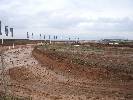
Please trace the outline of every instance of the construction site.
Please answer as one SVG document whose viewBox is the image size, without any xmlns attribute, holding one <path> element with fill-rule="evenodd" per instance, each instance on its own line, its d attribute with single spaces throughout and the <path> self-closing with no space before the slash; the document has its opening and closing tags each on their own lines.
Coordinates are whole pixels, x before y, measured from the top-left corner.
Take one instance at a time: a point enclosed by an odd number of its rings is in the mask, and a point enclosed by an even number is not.
<svg viewBox="0 0 133 100">
<path fill-rule="evenodd" d="M 49 42 L 44 42 L 40 45 L 34 43 L 22 45 L 16 45 L 13 47 L 5 46 L 1 47 L 1 66 L 0 95 L 0 100 L 132 100 L 133 98 L 133 49 L 130 45 L 129 47 L 125 46 L 118 46 L 106 45 L 94 43 L 87 43 L 83 44 L 77 43 L 70 43 L 60 42 L 56 43 L 52 41 L 50 45 Z"/>
<path fill-rule="evenodd" d="M 0 100 L 133 100 L 133 10 L 133 4 L 132 0 L 70 0 L 0 0 Z"/>
</svg>

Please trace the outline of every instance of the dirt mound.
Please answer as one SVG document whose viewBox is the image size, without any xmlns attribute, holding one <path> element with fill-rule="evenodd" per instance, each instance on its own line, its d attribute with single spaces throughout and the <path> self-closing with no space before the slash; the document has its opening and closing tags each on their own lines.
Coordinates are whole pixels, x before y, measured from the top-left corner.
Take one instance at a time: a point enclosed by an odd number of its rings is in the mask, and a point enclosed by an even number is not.
<svg viewBox="0 0 133 100">
<path fill-rule="evenodd" d="M 36 81 L 40 78 L 36 76 L 29 70 L 27 69 L 29 68 L 21 67 L 17 67 L 9 69 L 9 74 L 11 79 L 14 80 L 19 81 L 17 82 L 27 83 L 31 83 Z"/>
<path fill-rule="evenodd" d="M 133 77 L 127 73 L 124 72 L 119 70 L 120 71 L 115 70 L 113 67 L 112 65 L 112 68 L 110 64 L 110 68 L 108 68 L 102 67 L 102 65 L 98 63 L 99 64 L 95 64 L 87 65 L 87 66 L 83 64 L 81 64 L 80 59 L 77 61 L 75 62 L 79 62 L 78 63 L 74 63 L 72 57 L 69 56 L 69 54 L 60 52 L 60 53 L 53 51 L 54 52 L 45 50 L 44 51 L 41 49 L 36 49 L 36 47 L 33 51 L 33 56 L 38 59 L 41 63 L 45 64 L 49 69 L 53 70 L 58 73 L 65 73 L 63 74 L 74 76 L 72 77 L 79 79 L 77 78 L 82 78 L 92 80 L 96 80 L 101 81 L 105 80 L 108 81 L 106 80 L 113 81 L 129 81 L 133 80 Z M 90 59 L 96 59 L 97 61 L 98 57 L 99 56 L 93 55 L 94 56 L 93 58 L 89 56 Z M 103 61 L 101 61 L 104 63 L 107 63 Z M 99 58 L 102 59 L 102 58 L 103 57 Z M 75 60 L 75 58 L 73 59 Z M 98 61 L 100 61 L 99 59 Z"/>
</svg>

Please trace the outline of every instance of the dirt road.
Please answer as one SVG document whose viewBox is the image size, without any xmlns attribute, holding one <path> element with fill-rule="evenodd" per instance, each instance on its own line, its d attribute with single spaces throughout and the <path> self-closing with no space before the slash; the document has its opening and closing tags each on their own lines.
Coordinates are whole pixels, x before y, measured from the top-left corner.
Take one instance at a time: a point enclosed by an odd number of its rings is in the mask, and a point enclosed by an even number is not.
<svg viewBox="0 0 133 100">
<path fill-rule="evenodd" d="M 32 56 L 32 52 L 33 48 L 30 46 L 26 46 L 28 47 L 21 47 L 14 49 L 9 50 L 4 53 L 4 62 L 6 69 L 6 74 L 7 74 L 6 78 L 8 86 L 8 93 L 11 93 L 12 95 L 26 97 L 32 98 L 34 100 L 132 100 L 133 98 L 133 89 L 128 87 L 133 87 L 132 84 L 133 82 L 124 83 L 122 82 L 118 83 L 100 82 L 92 82 L 88 80 L 80 79 L 75 79 L 69 76 L 64 75 L 63 72 L 59 74 L 47 68 L 48 67 L 40 64 L 39 64 L 37 60 Z"/>
</svg>

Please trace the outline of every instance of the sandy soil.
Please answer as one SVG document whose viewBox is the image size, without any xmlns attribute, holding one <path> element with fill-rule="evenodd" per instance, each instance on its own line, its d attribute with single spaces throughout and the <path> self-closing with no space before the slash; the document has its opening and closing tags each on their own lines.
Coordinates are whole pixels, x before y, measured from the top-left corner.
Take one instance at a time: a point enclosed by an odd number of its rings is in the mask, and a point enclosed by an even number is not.
<svg viewBox="0 0 133 100">
<path fill-rule="evenodd" d="M 133 82 L 131 81 L 127 83 L 120 82 L 118 83 L 101 82 L 97 82 L 81 79 L 75 79 L 72 77 L 63 73 L 57 73 L 47 68 L 47 66 L 41 64 L 31 55 L 33 48 L 30 46 L 26 47 L 21 47 L 14 49 L 9 50 L 4 53 L 4 59 L 6 70 L 6 78 L 8 86 L 8 93 L 10 93 L 13 95 L 18 96 L 29 97 L 33 99 L 34 100 L 132 100 L 133 98 Z M 2 84 L 0 84 L 0 90 L 2 90 Z"/>
</svg>

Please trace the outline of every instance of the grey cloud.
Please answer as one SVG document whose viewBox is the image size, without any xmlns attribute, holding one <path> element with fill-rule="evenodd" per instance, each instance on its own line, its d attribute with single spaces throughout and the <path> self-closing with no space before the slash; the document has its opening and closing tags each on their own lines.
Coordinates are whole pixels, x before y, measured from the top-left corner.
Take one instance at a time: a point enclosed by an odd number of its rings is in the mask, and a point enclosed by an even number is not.
<svg viewBox="0 0 133 100">
<path fill-rule="evenodd" d="M 37 31 L 44 32 L 48 30 L 54 31 L 59 30 L 67 32 L 71 32 L 75 30 L 80 33 L 85 32 L 133 32 L 133 14 L 131 11 L 131 7 L 133 10 L 132 4 L 133 6 L 133 1 L 131 0 L 117 0 L 119 1 L 113 0 L 102 0 L 104 1 L 96 0 L 83 0 L 85 1 L 77 0 L 62 0 L 66 3 L 63 7 L 56 9 L 49 10 L 49 8 L 45 9 L 45 1 L 49 1 L 47 0 L 0 0 L 0 7 L 1 5 L 0 12 L 0 20 L 2 20 L 3 24 L 7 24 L 10 26 L 14 26 L 16 32 L 21 32 L 22 34 L 27 31 Z M 107 16 L 109 10 L 112 16 Z M 81 26 L 79 26 L 83 23 L 87 23 L 85 25 Z M 120 12 L 120 16 L 117 17 L 117 13 L 119 14 Z M 50 2 L 51 4 L 54 2 Z M 57 13 L 56 14 L 56 15 L 53 14 Z M 63 4 L 58 4 L 61 5 Z"/>
<path fill-rule="evenodd" d="M 82 27 L 82 26 L 78 28 L 83 28 L 81 29 L 95 32 L 132 32 L 133 30 L 133 20 L 132 20 L 129 18 L 116 19 L 110 18 L 99 18 L 95 20 L 92 19 L 84 21 L 86 22 L 86 25 Z M 90 23 L 92 23 L 92 26 L 89 26 Z M 82 23 L 78 23 L 81 24 L 85 22 L 80 22 Z"/>
<path fill-rule="evenodd" d="M 63 17 L 59 18 L 61 17 L 49 18 L 47 22 L 48 27 L 59 28 L 68 29 L 72 27 L 74 27 L 81 22 L 84 22 L 85 20 L 86 19 L 78 18 L 69 18 L 66 16 L 64 17 Z"/>
</svg>

